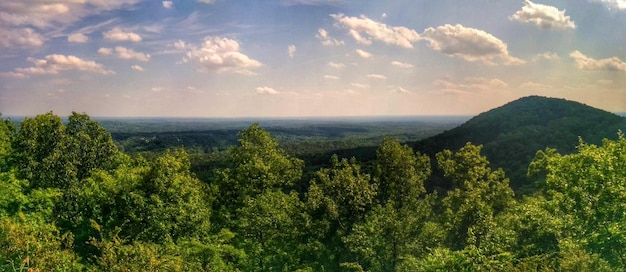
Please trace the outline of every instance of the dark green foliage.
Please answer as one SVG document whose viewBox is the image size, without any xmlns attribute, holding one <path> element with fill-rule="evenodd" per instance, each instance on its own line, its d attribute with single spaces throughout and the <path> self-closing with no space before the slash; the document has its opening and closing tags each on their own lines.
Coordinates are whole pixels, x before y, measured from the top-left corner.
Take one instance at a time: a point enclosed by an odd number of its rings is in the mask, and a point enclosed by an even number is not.
<svg viewBox="0 0 626 272">
<path fill-rule="evenodd" d="M 476 116 L 462 125 L 438 135 L 422 141 L 417 142 L 414 146 L 416 150 L 424 152 L 432 156 L 443 149 L 457 150 L 469 142 L 484 146 L 483 153 L 493 164 L 494 168 L 503 168 L 511 179 L 511 186 L 518 191 L 522 187 L 532 187 L 531 181 L 526 179 L 526 169 L 537 151 L 549 147 L 554 148 L 565 154 L 574 152 L 580 136 L 590 143 L 599 144 L 603 138 L 613 138 L 617 129 L 626 130 L 626 118 L 622 117 L 578 103 L 561 99 L 530 96 L 509 103 Z"/>
<path fill-rule="evenodd" d="M 283 149 L 276 138 L 256 124 L 241 131 L 237 145 L 225 151 L 215 150 L 208 155 L 194 149 L 191 157 L 183 149 L 132 157 L 118 152 L 108 133 L 86 115 L 73 113 L 65 125 L 58 117 L 49 113 L 25 120 L 17 130 L 7 120 L 0 124 L 0 271 L 372 271 L 622 271 L 626 266 L 625 214 L 626 140 L 621 132 L 615 140 L 605 140 L 598 146 L 580 141 L 575 153 L 563 156 L 551 147 L 537 153 L 528 171 L 542 189 L 533 195 L 516 200 L 504 170 L 493 168 L 482 147 L 467 143 L 458 149 L 440 151 L 435 156 L 439 179 L 449 185 L 449 190 L 430 193 L 423 186 L 431 174 L 430 158 L 391 138 L 382 139 L 373 161 L 365 163 L 333 156 L 327 165 L 303 177 L 304 163 Z M 294 190 L 294 184 L 304 186 L 301 194 Z M 191 169 L 202 170 L 197 177 Z"/>
</svg>

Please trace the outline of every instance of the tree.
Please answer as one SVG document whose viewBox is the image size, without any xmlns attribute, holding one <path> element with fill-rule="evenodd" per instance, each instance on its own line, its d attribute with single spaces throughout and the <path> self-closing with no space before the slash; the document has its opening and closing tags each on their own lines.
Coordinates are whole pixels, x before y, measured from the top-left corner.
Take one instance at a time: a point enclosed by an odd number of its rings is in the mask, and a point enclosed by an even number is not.
<svg viewBox="0 0 626 272">
<path fill-rule="evenodd" d="M 417 255 L 425 254 L 424 248 L 435 245 L 429 241 L 435 241 L 434 237 L 430 236 L 428 224 L 432 216 L 432 210 L 436 197 L 435 193 L 427 196 L 424 186 L 424 182 L 430 174 L 430 162 L 428 157 L 419 154 L 415 154 L 411 148 L 389 138 L 385 138 L 377 151 L 377 156 L 374 166 L 374 180 L 378 190 L 378 204 L 366 215 L 365 220 L 356 224 L 350 234 L 342 238 L 356 256 L 359 263 L 367 270 L 380 271 L 395 271 L 400 260 L 410 254 Z"/>
<path fill-rule="evenodd" d="M 459 250 L 469 245 L 473 245 L 479 248 L 484 247 L 490 247 L 496 251 L 503 250 L 501 240 L 508 239 L 506 234 L 496 229 L 502 224 L 497 217 L 512 207 L 516 203 L 513 192 L 508 185 L 508 181 L 502 169 L 492 171 L 486 158 L 480 154 L 482 146 L 476 146 L 468 143 L 456 153 L 446 150 L 436 154 L 438 165 L 444 172 L 444 177 L 451 180 L 454 185 L 453 189 L 449 191 L 442 201 L 444 227 L 449 231 L 448 242 L 452 249 Z"/>
<path fill-rule="evenodd" d="M 20 125 L 13 147 L 15 153 L 16 165 L 19 170 L 20 177 L 29 180 L 31 187 L 38 188 L 67 188 L 71 183 L 76 181 L 76 177 L 77 169 L 68 156 L 70 152 L 67 142 L 67 136 L 61 118 L 50 112 L 33 118 L 25 118 Z"/>
<path fill-rule="evenodd" d="M 353 225 L 361 221 L 375 200 L 376 192 L 376 186 L 370 183 L 370 176 L 361 172 L 360 166 L 354 158 L 350 160 L 345 159 L 341 160 L 334 154 L 331 159 L 331 167 L 321 169 L 315 173 L 315 178 L 311 180 L 311 184 L 306 195 L 308 208 L 314 220 L 319 220 L 316 225 L 318 238 L 327 246 L 323 254 L 329 261 L 338 267 L 340 263 L 349 260 L 349 251 L 341 240 L 341 237 L 348 235 Z"/>
<path fill-rule="evenodd" d="M 248 199 L 245 204 L 239 211 L 239 217 L 237 221 L 237 235 L 236 239 L 247 256 L 242 268 L 247 271 L 262 271 L 293 270 L 297 269 L 301 262 L 302 249 L 300 243 L 310 224 L 310 219 L 304 211 L 304 205 L 300 200 L 298 194 L 294 192 L 287 194 L 279 190 L 267 191 L 256 197 Z"/>
<path fill-rule="evenodd" d="M 71 155 L 73 158 L 73 164 L 76 165 L 76 176 L 79 181 L 87 177 L 92 170 L 99 169 L 113 169 L 115 160 L 118 155 L 117 147 L 113 141 L 111 135 L 95 121 L 91 120 L 89 116 L 85 114 L 79 114 L 73 111 L 66 126 L 65 131 L 68 137 Z"/>
<path fill-rule="evenodd" d="M 570 155 L 561 155 L 550 149 L 538 152 L 529 169 L 529 174 L 545 174 L 545 181 L 542 192 L 545 198 L 543 207 L 553 217 L 561 220 L 562 234 L 559 240 L 559 244 L 567 243 L 580 248 L 591 254 L 596 254 L 609 263 L 614 269 L 621 270 L 626 268 L 626 180 L 626 141 L 624 134 L 620 132 L 616 141 L 604 140 L 601 146 L 586 144 L 581 140 L 578 146 L 578 152 Z"/>
<path fill-rule="evenodd" d="M 228 167 L 216 170 L 216 184 L 219 189 L 217 204 L 216 220 L 224 227 L 233 227 L 232 219 L 236 217 L 237 210 L 245 205 L 246 201 L 270 190 L 289 188 L 302 177 L 303 162 L 299 159 L 288 156 L 285 151 L 279 148 L 277 140 L 271 137 L 269 133 L 261 128 L 257 122 L 239 133 L 239 144 L 228 151 Z"/>
<path fill-rule="evenodd" d="M 383 205 L 389 203 L 395 206 L 396 209 L 400 210 L 406 205 L 410 205 L 409 202 L 418 200 L 426 191 L 424 187 L 424 182 L 430 175 L 430 160 L 428 156 L 419 154 L 416 155 L 410 147 L 406 145 L 402 145 L 398 142 L 390 138 L 385 138 L 376 153 L 375 169 L 373 181 L 378 187 L 378 201 Z"/>
</svg>

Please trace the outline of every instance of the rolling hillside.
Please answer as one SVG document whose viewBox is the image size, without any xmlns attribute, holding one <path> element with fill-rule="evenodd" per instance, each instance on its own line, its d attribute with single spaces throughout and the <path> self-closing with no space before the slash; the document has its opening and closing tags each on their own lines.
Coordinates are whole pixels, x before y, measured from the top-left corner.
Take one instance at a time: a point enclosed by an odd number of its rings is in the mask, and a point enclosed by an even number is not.
<svg viewBox="0 0 626 272">
<path fill-rule="evenodd" d="M 556 148 L 560 153 L 565 154 L 575 152 L 580 137 L 587 143 L 599 144 L 604 138 L 616 139 L 618 130 L 626 131 L 626 118 L 576 102 L 560 99 L 535 96 L 529 96 L 514 101 L 476 116 L 460 126 L 414 144 L 414 150 L 432 155 L 444 149 L 457 150 L 467 142 L 484 145 L 483 152 L 487 157 L 494 168 L 503 168 L 511 180 L 510 185 L 518 191 L 532 187 L 531 181 L 527 180 L 526 175 L 527 167 L 537 151 L 547 147 Z"/>
</svg>

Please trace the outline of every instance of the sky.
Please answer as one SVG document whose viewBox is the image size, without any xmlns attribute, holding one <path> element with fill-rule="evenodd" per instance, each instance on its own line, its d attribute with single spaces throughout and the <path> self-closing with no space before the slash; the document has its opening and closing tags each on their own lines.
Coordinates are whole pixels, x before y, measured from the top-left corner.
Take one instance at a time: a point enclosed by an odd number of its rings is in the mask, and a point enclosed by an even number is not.
<svg viewBox="0 0 626 272">
<path fill-rule="evenodd" d="M 533 1 L 485 0 L 396 0 L 392 1 L 288 0 L 4 0 L 0 2 L 0 112 L 4 115 L 34 115 L 51 111 L 64 117 L 74 111 L 96 116 L 195 117 L 296 117 L 442 115 L 475 115 L 527 95 L 537 95 L 569 99 L 612 112 L 626 112 L 626 0 L 537 0 Z"/>
</svg>

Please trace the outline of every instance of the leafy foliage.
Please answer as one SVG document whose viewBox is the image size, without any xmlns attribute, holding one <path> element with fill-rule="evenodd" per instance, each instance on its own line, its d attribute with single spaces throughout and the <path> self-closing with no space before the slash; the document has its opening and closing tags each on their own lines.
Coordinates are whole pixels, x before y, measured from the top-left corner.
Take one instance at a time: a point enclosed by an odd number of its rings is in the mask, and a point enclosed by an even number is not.
<svg viewBox="0 0 626 272">
<path fill-rule="evenodd" d="M 449 184 L 449 189 L 429 193 L 424 185 L 431 175 L 430 158 L 391 138 L 383 139 L 376 152 L 376 160 L 366 163 L 331 155 L 330 164 L 303 176 L 304 163 L 300 159 L 290 156 L 269 133 L 256 123 L 240 132 L 238 144 L 225 152 L 215 152 L 209 157 L 175 150 L 130 157 L 118 151 L 105 129 L 85 115 L 73 113 L 65 123 L 52 112 L 24 120 L 17 129 L 7 119 L 0 123 L 0 270 L 7 271 L 310 271 L 617 271 L 626 269 L 625 215 L 626 211 L 626 140 L 620 131 L 616 140 L 604 140 L 600 146 L 580 141 L 576 153 L 563 155 L 551 148 L 538 152 L 527 171 L 542 190 L 516 200 L 504 170 L 492 167 L 481 145 L 466 144 L 458 149 L 438 152 L 435 156 L 439 181 Z M 199 179 L 192 170 L 193 160 L 203 160 L 200 165 L 208 165 Z M 301 193 L 293 189 L 296 183 L 307 184 Z"/>
</svg>

